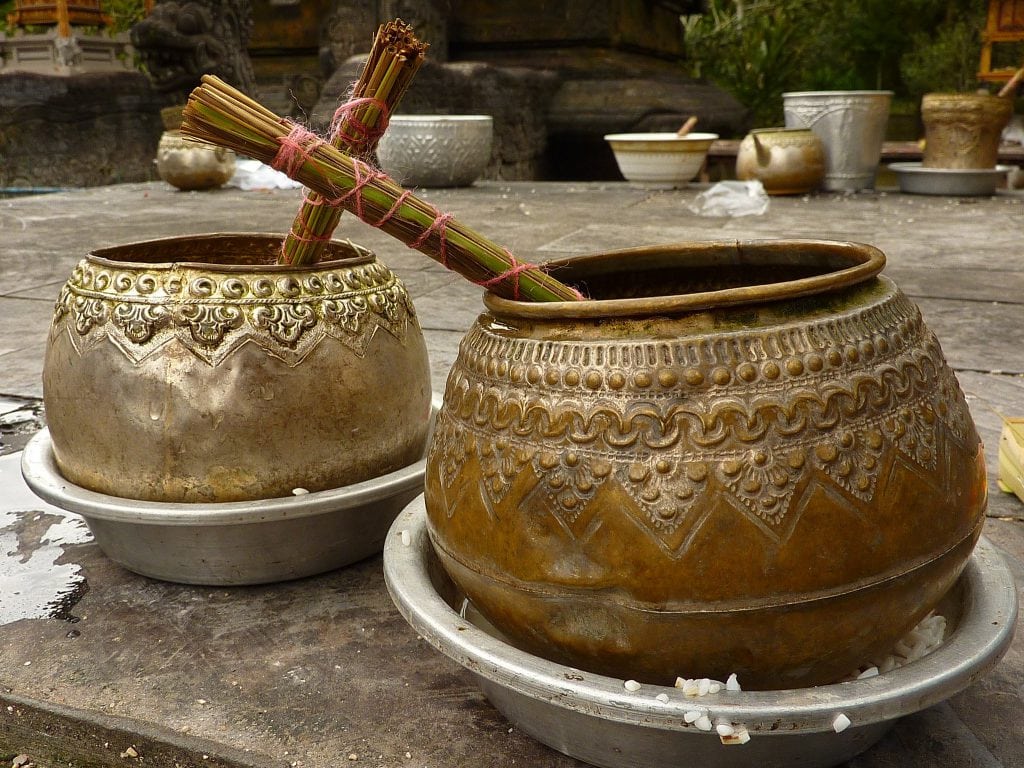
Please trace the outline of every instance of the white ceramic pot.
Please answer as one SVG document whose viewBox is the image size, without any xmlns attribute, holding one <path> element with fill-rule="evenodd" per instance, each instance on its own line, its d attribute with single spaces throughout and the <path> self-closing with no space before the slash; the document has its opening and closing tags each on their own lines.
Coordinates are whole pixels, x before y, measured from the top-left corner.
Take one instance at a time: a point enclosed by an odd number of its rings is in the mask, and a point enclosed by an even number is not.
<svg viewBox="0 0 1024 768">
<path fill-rule="evenodd" d="M 379 142 L 377 152 L 382 169 L 403 186 L 434 187 L 454 187 L 470 185 L 482 175 L 490 161 L 493 136 L 493 117 L 486 115 L 395 115 L 390 120 L 388 129 Z"/>
<path fill-rule="evenodd" d="M 691 133 L 681 137 L 674 133 L 664 132 L 660 133 L 639 133 L 609 134 L 604 137 L 611 147 L 620 171 L 627 181 L 636 186 L 653 189 L 670 189 L 682 186 L 696 177 L 704 163 L 709 148 L 718 135 L 711 133 Z"/>
</svg>

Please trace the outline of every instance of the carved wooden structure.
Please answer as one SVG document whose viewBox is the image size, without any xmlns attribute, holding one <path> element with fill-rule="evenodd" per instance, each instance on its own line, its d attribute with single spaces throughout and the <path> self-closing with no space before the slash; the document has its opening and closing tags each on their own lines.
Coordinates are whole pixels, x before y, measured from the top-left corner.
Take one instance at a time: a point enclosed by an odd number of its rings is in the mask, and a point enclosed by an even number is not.
<svg viewBox="0 0 1024 768">
<path fill-rule="evenodd" d="M 43 26 L 56 25 L 61 37 L 71 37 L 71 25 L 90 26 L 105 26 L 111 22 L 111 17 L 102 11 L 100 0 L 75 0 L 71 3 L 66 0 L 15 0 L 15 10 L 7 16 L 8 24 L 15 26 L 41 25 Z"/>
<path fill-rule="evenodd" d="M 989 0 L 988 14 L 985 28 L 982 34 L 982 47 L 978 77 L 985 82 L 1002 82 L 1010 79 L 1019 66 L 992 68 L 993 45 L 1024 41 L 1024 0 Z"/>
</svg>

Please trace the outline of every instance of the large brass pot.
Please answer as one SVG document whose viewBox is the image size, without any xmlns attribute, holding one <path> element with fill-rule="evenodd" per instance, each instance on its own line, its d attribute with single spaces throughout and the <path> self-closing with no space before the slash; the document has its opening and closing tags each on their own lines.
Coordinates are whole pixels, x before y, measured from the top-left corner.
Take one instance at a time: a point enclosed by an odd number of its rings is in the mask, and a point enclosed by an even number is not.
<svg viewBox="0 0 1024 768">
<path fill-rule="evenodd" d="M 996 167 L 1001 134 L 1013 114 L 1012 99 L 986 94 L 932 93 L 922 97 L 922 118 L 925 129 L 925 147 L 922 160 L 923 167 L 953 169 L 990 169 Z"/>
<path fill-rule="evenodd" d="M 148 500 L 220 502 L 288 496 L 298 487 L 311 491 L 333 489 L 399 469 L 418 459 L 425 444 L 431 396 L 426 348 L 409 298 L 399 279 L 368 250 L 347 242 L 331 243 L 326 261 L 312 267 L 288 268 L 274 265 L 280 235 L 210 235 L 164 239 L 97 250 L 80 262 L 60 294 L 49 336 L 43 376 L 45 408 L 56 460 L 63 475 L 77 485 L 109 495 Z"/>
<path fill-rule="evenodd" d="M 594 301 L 530 305 L 486 295 L 486 309 L 464 339 L 450 375 L 426 467 L 428 530 L 444 568 L 489 620 L 527 651 L 595 672 L 670 685 L 675 676 L 723 678 L 734 671 L 748 688 L 797 687 L 837 680 L 875 654 L 886 651 L 933 607 L 956 580 L 980 532 L 987 499 L 980 442 L 958 384 L 914 304 L 879 272 L 885 256 L 865 244 L 794 241 L 665 246 L 602 254 L 554 265 L 559 278 L 586 286 Z"/>
</svg>

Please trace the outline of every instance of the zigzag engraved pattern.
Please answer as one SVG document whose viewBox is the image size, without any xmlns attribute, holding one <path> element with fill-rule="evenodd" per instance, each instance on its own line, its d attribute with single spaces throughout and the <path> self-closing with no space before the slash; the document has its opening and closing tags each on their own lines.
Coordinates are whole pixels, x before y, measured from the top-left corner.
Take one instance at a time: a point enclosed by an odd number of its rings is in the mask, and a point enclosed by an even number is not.
<svg viewBox="0 0 1024 768">
<path fill-rule="evenodd" d="M 478 326 L 467 336 L 450 376 L 429 461 L 446 489 L 464 485 L 468 457 L 477 456 L 484 475 L 483 491 L 492 507 L 501 503 L 525 470 L 536 479 L 533 492 L 572 535 L 585 536 L 588 506 L 602 485 L 616 485 L 633 504 L 628 511 L 670 555 L 679 554 L 696 519 L 721 498 L 750 518 L 768 537 L 782 542 L 794 528 L 802 497 L 822 483 L 856 506 L 871 503 L 882 476 L 898 461 L 918 467 L 928 482 L 945 482 L 940 470 L 952 452 L 973 456 L 978 444 L 965 401 L 933 335 L 924 328 L 916 308 L 899 293 L 857 317 L 822 321 L 802 327 L 738 333 L 731 338 L 698 338 L 675 342 L 589 344 L 507 339 Z"/>
<path fill-rule="evenodd" d="M 295 366 L 325 337 L 337 339 L 362 357 L 374 334 L 380 329 L 403 341 L 415 309 L 403 285 L 388 268 L 377 262 L 321 271 L 213 275 L 180 264 L 161 270 L 118 269 L 84 260 L 78 264 L 56 302 L 51 334 L 67 332 L 79 353 L 110 338 L 135 365 L 169 343 L 177 342 L 214 367 L 245 343 L 254 343 Z"/>
</svg>

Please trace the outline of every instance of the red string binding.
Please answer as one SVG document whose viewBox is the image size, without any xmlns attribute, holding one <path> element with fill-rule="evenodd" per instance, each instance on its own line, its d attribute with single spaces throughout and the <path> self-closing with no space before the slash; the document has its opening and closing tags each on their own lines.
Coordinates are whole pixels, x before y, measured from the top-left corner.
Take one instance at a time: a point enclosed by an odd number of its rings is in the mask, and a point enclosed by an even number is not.
<svg viewBox="0 0 1024 768">
<path fill-rule="evenodd" d="M 300 170 L 303 163 L 309 160 L 313 151 L 319 146 L 325 144 L 324 140 L 301 125 L 293 123 L 288 135 L 278 138 L 280 147 L 269 165 L 275 169 L 292 177 Z M 292 121 L 285 121 L 286 125 Z"/>
</svg>

